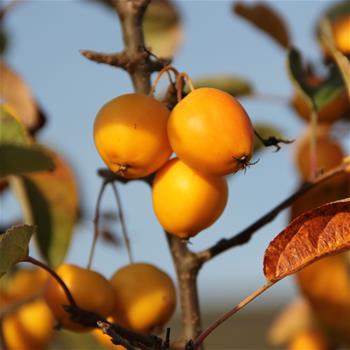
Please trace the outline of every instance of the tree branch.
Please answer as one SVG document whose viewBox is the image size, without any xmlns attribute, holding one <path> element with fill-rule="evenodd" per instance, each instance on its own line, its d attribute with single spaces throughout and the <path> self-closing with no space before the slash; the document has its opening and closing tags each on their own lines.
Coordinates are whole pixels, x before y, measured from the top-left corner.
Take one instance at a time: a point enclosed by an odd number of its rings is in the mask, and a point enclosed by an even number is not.
<svg viewBox="0 0 350 350">
<path fill-rule="evenodd" d="M 151 72 L 149 65 L 150 61 L 148 53 L 144 50 L 144 39 L 142 23 L 144 14 L 147 7 L 151 0 L 134 0 L 130 1 L 122 0 L 112 0 L 112 3 L 118 14 L 121 23 L 125 48 L 124 52 L 130 57 L 138 57 L 146 52 L 145 58 L 139 61 L 137 65 L 132 66 L 128 71 L 131 77 L 135 91 L 141 93 L 147 94 L 151 88 L 150 79 Z"/>
<path fill-rule="evenodd" d="M 155 70 L 154 61 L 150 59 L 152 55 L 145 47 L 142 23 L 143 17 L 150 0 L 109 0 L 109 2 L 115 9 L 120 19 L 125 47 L 123 53 L 114 56 L 83 51 L 84 55 L 89 58 L 93 58 L 100 62 L 108 60 L 118 65 L 124 66 L 131 77 L 135 91 L 139 93 L 148 94 L 151 88 L 150 74 Z M 178 277 L 184 334 L 183 346 L 186 340 L 194 339 L 199 334 L 201 329 L 197 285 L 197 276 L 200 265 L 200 261 L 194 253 L 190 252 L 187 248 L 186 243 L 173 236 L 167 235 L 169 245 L 172 256 Z M 118 181 L 126 183 L 130 180 L 123 179 L 109 171 L 100 170 L 99 175 L 110 181 Z M 133 59 L 137 64 L 125 65 L 124 60 L 124 54 L 132 63 Z M 150 185 L 152 184 L 153 176 L 142 179 Z M 160 68 L 164 68 L 164 61 L 156 59 L 156 61 Z"/>
<path fill-rule="evenodd" d="M 145 334 L 130 330 L 119 325 L 109 322 L 99 315 L 97 313 L 85 310 L 79 307 L 69 289 L 65 283 L 58 274 L 45 264 L 29 256 L 27 256 L 18 262 L 27 262 L 46 270 L 57 282 L 63 289 L 70 305 L 62 305 L 65 311 L 70 314 L 70 319 L 75 322 L 90 328 L 96 328 L 100 322 L 113 328 L 116 333 L 121 337 L 126 339 L 131 344 L 143 349 L 155 350 L 160 349 L 163 342 L 161 338 L 151 334 Z M 127 349 L 134 350 L 130 345 Z"/>
<path fill-rule="evenodd" d="M 123 68 L 127 70 L 130 63 L 128 55 L 124 52 L 118 53 L 105 53 L 88 50 L 80 50 L 81 54 L 88 59 L 97 63 L 101 63 L 106 64 L 117 67 Z"/>
<path fill-rule="evenodd" d="M 184 331 L 183 334 L 183 338 L 176 345 L 183 348 L 188 341 L 197 337 L 201 331 L 200 309 L 199 305 L 197 285 L 197 278 L 200 267 L 200 261 L 194 253 L 188 250 L 186 242 L 170 234 L 166 233 L 169 246 L 177 274 L 179 286 L 182 321 Z"/>
<path fill-rule="evenodd" d="M 330 170 L 316 178 L 314 181 L 307 183 L 271 210 L 245 229 L 244 230 L 228 239 L 223 239 L 207 249 L 197 253 L 197 257 L 203 263 L 208 261 L 218 255 L 236 246 L 242 245 L 250 241 L 253 235 L 261 228 L 272 221 L 281 211 L 285 209 L 306 192 L 327 180 L 341 173 L 345 173 L 349 165 L 349 161 L 345 161 L 337 167 Z"/>
<path fill-rule="evenodd" d="M 150 59 L 151 53 L 145 47 L 142 23 L 143 17 L 150 0 L 110 0 L 110 2 L 118 14 L 121 23 L 125 48 L 124 52 L 129 58 L 138 57 L 143 57 L 143 59 L 138 60 L 137 64 L 128 67 L 128 71 L 131 77 L 135 91 L 141 93 L 147 94 L 150 90 L 151 86 L 150 76 L 152 71 L 154 71 L 154 62 Z M 199 266 L 197 257 L 187 249 L 186 244 L 173 236 L 167 235 L 169 246 L 176 269 L 179 283 L 180 299 L 181 303 L 182 317 L 184 328 L 184 338 L 187 340 L 194 339 L 200 332 L 200 317 L 197 286 L 197 277 Z M 129 180 L 122 180 L 111 172 L 100 171 L 99 176 L 109 177 L 112 181 L 117 180 L 125 183 Z M 150 185 L 152 184 L 153 176 L 142 179 Z M 156 60 L 161 63 L 163 68 L 164 64 L 161 60 Z"/>
<path fill-rule="evenodd" d="M 145 61 L 147 61 L 147 66 L 150 73 L 161 70 L 164 66 L 169 64 L 171 60 L 169 59 L 163 59 L 151 60 L 150 57 L 151 55 L 148 50 L 136 53 L 131 56 L 125 52 L 113 53 L 105 53 L 88 50 L 80 50 L 81 54 L 88 59 L 97 63 L 106 64 L 116 67 L 121 68 L 128 72 L 132 72 L 140 64 L 144 64 Z"/>
</svg>

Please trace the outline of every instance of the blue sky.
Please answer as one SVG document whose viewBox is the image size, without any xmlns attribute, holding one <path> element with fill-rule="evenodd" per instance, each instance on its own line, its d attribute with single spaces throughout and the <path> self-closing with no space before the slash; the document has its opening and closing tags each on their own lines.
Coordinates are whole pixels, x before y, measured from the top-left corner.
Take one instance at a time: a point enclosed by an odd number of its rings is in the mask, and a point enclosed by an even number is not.
<svg viewBox="0 0 350 350">
<path fill-rule="evenodd" d="M 27 1 L 14 9 L 8 17 L 5 24 L 11 36 L 11 45 L 6 56 L 8 63 L 26 79 L 49 117 L 46 128 L 40 133 L 40 141 L 56 149 L 70 161 L 78 176 L 85 215 L 84 221 L 78 228 L 67 258 L 69 262 L 86 265 L 93 229 L 92 223 L 94 207 L 100 183 L 95 170 L 103 165 L 93 145 L 92 126 L 96 113 L 103 104 L 114 97 L 133 90 L 128 77 L 124 71 L 90 62 L 79 54 L 80 48 L 108 52 L 122 50 L 121 31 L 115 14 L 100 5 L 81 1 Z M 285 71 L 285 52 L 268 38 L 244 21 L 231 14 L 231 1 L 178 1 L 177 5 L 182 14 L 185 38 L 174 60 L 174 66 L 194 78 L 214 74 L 228 73 L 242 76 L 250 80 L 258 92 L 290 96 L 293 91 Z M 296 188 L 298 180 L 293 164 L 293 146 L 287 146 L 277 153 L 267 150 L 259 156 L 261 161 L 244 173 L 229 178 L 230 192 L 229 202 L 223 216 L 216 224 L 193 239 L 191 247 L 195 250 L 203 249 L 223 237 L 228 237 L 246 226 L 284 198 Z M 208 263 L 200 273 L 199 282 L 201 299 L 204 305 L 208 300 L 214 300 L 223 305 L 231 305 L 265 282 L 262 271 L 263 253 L 269 242 L 288 223 L 285 211 L 272 223 L 260 231 L 250 244 L 230 251 Z M 152 211 L 150 191 L 144 184 L 134 183 L 120 187 L 136 261 L 146 261 L 156 264 L 174 276 L 174 272 L 163 233 Z M 321 57 L 314 37 L 313 26 L 318 17 L 332 1 L 275 1 L 271 3 L 289 23 L 294 44 L 310 58 L 320 63 Z M 285 103 L 274 104 L 262 101 L 242 99 L 243 104 L 254 122 L 273 122 L 288 138 L 295 138 L 304 126 Z M 124 250 L 99 244 L 94 261 L 94 267 L 108 276 L 117 268 L 127 263 L 127 256 Z M 286 279 L 254 304 L 262 306 L 266 303 L 286 302 L 296 293 L 292 279 Z M 9 197 L 3 204 L 3 217 L 16 216 L 15 200 Z M 103 201 L 103 208 L 113 210 L 115 201 L 109 190 Z"/>
</svg>

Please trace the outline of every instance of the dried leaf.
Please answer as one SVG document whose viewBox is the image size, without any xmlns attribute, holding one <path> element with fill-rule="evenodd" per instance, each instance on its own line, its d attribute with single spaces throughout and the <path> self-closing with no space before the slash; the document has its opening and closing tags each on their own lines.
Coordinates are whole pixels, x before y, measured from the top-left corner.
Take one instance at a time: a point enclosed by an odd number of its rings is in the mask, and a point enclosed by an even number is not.
<svg viewBox="0 0 350 350">
<path fill-rule="evenodd" d="M 51 266 L 56 266 L 64 259 L 72 237 L 74 226 L 76 222 L 78 214 L 78 191 L 76 182 L 73 173 L 65 161 L 57 154 L 52 152 L 52 157 L 57 168 L 52 172 L 41 172 L 15 179 L 11 179 L 10 184 L 15 191 L 23 207 L 25 216 L 25 222 L 37 225 L 37 231 L 35 238 L 41 254 Z"/>
<path fill-rule="evenodd" d="M 0 60 L 0 74 L 1 78 L 0 91 L 0 98 L 7 104 L 14 108 L 20 119 L 27 129 L 31 131 L 35 131 L 43 125 L 43 115 L 39 111 L 35 99 L 33 98 L 31 90 L 21 77 L 16 73 L 2 60 Z"/>
<path fill-rule="evenodd" d="M 0 235 L 0 278 L 16 263 L 23 258 L 27 256 L 28 252 L 28 247 L 30 239 L 32 235 L 35 231 L 35 227 L 27 225 L 21 225 L 17 226 L 13 226 L 4 233 Z"/>
<path fill-rule="evenodd" d="M 300 270 L 304 267 L 317 260 L 328 255 L 340 253 L 350 248 L 350 198 L 335 202 L 329 203 L 305 213 L 295 219 L 270 243 L 265 253 L 264 262 L 264 271 L 265 275 L 269 281 L 275 282 L 283 278 Z"/>
<path fill-rule="evenodd" d="M 152 52 L 158 56 L 163 57 L 170 57 L 174 55 L 183 38 L 183 31 L 180 19 L 180 15 L 177 8 L 171 0 L 153 0 L 147 8 L 145 14 L 143 22 L 143 26 L 146 46 L 149 47 Z"/>
<path fill-rule="evenodd" d="M 288 48 L 291 42 L 289 32 L 286 23 L 282 17 L 273 9 L 265 3 L 257 3 L 253 4 L 244 2 L 235 2 L 233 9 L 236 14 L 251 22 L 253 24 L 259 29 L 267 34 L 284 48 Z"/>
<path fill-rule="evenodd" d="M 0 166 L 0 178 L 11 175 L 20 175 L 25 173 L 41 171 L 50 171 L 54 170 L 55 166 L 50 156 L 43 147 L 37 145 L 25 146 L 20 146 L 8 144 L 0 144 L 0 157 L 1 161 Z"/>
</svg>

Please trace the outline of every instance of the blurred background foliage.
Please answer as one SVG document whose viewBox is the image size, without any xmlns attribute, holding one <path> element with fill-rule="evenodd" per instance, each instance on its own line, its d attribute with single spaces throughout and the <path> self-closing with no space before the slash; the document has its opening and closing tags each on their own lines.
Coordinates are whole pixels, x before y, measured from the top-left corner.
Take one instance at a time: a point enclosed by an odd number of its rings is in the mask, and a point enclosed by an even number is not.
<svg viewBox="0 0 350 350">
<path fill-rule="evenodd" d="M 309 168 L 310 140 L 315 138 L 318 151 L 317 162 L 318 168 L 326 170 L 336 166 L 349 151 L 350 107 L 344 76 L 348 67 L 334 62 L 334 52 L 342 54 L 348 61 L 350 53 L 350 1 L 341 1 L 320 12 L 314 27 L 314 40 L 320 43 L 320 56 L 316 62 L 305 57 L 302 48 L 291 48 L 293 44 L 292 28 L 299 23 L 288 23 L 272 3 L 226 2 L 232 21 L 245 21 L 263 33 L 254 32 L 256 36 L 267 35 L 283 52 L 287 66 L 286 73 L 293 87 L 292 95 L 284 97 L 266 92 L 251 79 L 252 75 L 242 76 L 232 72 L 231 66 L 224 74 L 219 62 L 213 62 L 212 72 L 195 76 L 194 87 L 208 86 L 219 88 L 245 101 L 255 100 L 270 103 L 284 103 L 293 110 L 292 118 L 300 118 L 303 131 L 299 135 L 291 134 L 283 124 L 267 119 L 252 120 L 260 137 L 297 138 L 293 151 L 300 186 L 311 177 Z M 0 111 L 0 174 L 1 202 L 9 201 L 8 192 L 14 193 L 22 210 L 9 219 L 6 210 L 2 211 L 0 224 L 2 232 L 17 223 L 35 224 L 37 228 L 34 234 L 36 254 L 53 268 L 66 259 L 77 226 L 92 220 L 91 211 L 84 202 L 85 192 L 91 190 L 87 185 L 82 188 L 81 179 L 89 172 L 92 181 L 98 181 L 94 174 L 96 162 L 88 169 L 83 170 L 74 164 L 72 155 L 65 157 L 46 139 L 41 138 L 42 129 L 52 128 L 49 101 L 37 101 L 36 91 L 21 73 L 21 67 L 14 68 L 7 52 L 17 39 L 7 27 L 6 19 L 30 4 L 4 2 L 0 14 L 0 51 L 2 56 L 0 64 L 0 97 L 3 104 Z M 299 273 L 295 281 L 300 291 L 300 299 L 289 306 L 270 328 L 271 322 L 278 310 L 270 305 L 264 309 L 246 309 L 218 330 L 208 341 L 208 349 L 234 348 L 262 348 L 272 344 L 280 347 L 289 345 L 294 350 L 298 340 L 319 342 L 319 349 L 329 349 L 340 344 L 350 345 L 350 298 L 349 253 L 322 260 Z M 50 343 L 53 336 L 52 326 L 54 322 L 48 313 L 46 322 L 40 322 L 41 334 L 37 334 L 27 325 L 37 318 L 38 309 L 43 316 L 47 311 L 41 303 L 40 292 L 46 277 L 40 271 L 24 269 L 21 265 L 1 280 L 0 307 L 6 307 L 12 303 L 28 299 L 27 303 L 8 316 L 4 325 L 5 335 L 9 340 L 14 334 L 23 336 L 23 343 L 10 345 L 10 349 L 30 344 L 29 349 L 43 349 Z M 153 0 L 147 10 L 144 22 L 146 46 L 157 57 L 176 57 L 186 39 L 186 12 L 180 11 L 181 3 L 164 0 Z M 344 175 L 333 178 L 294 202 L 290 212 L 291 219 L 307 210 L 327 202 L 350 196 L 350 176 Z M 55 336 L 51 348 L 62 349 L 103 348 L 92 335 L 77 335 L 64 331 Z M 119 254 L 124 247 L 120 240 L 116 216 L 107 209 L 102 218 L 103 238 L 109 245 L 117 246 Z M 85 150 L 78 144 L 81 133 L 91 134 L 91 126 L 84 123 L 66 120 L 66 129 L 74 128 L 73 134 L 62 129 L 57 131 L 59 138 L 74 137 L 79 157 L 85 157 Z M 224 307 L 211 298 L 212 303 L 204 304 L 204 324 L 208 324 Z M 220 18 L 203 18 L 203 40 L 200 44 L 206 49 L 208 32 L 220 23 Z M 85 0 L 79 2 L 79 6 L 93 7 L 103 5 L 110 16 L 115 16 L 108 0 Z M 253 70 L 264 69 L 270 72 L 272 81 L 278 72 L 266 62 L 259 63 L 259 52 L 255 52 L 257 67 L 248 67 Z M 333 51 L 322 35 L 325 25 L 331 25 Z M 257 157 L 263 159 L 268 151 L 257 138 L 255 148 Z M 64 36 L 57 52 L 63 56 L 66 52 Z M 176 317 L 171 324 L 175 335 L 179 328 L 179 321 Z M 97 91 L 106 73 L 102 71 L 100 82 L 90 82 Z M 200 11 L 201 3 L 192 3 L 191 10 Z M 248 45 L 242 32 L 241 42 L 235 48 Z M 314 107 L 318 122 L 313 125 L 312 112 Z M 273 176 L 279 176 L 276 168 L 271 177 L 269 184 L 273 187 Z M 72 92 L 61 90 L 49 92 L 63 95 Z M 223 289 L 218 280 L 214 288 Z M 98 36 L 115 34 L 97 32 Z M 115 76 L 118 85 L 118 72 L 112 72 Z M 323 8 L 318 2 L 311 6 Z M 304 3 L 298 5 L 301 14 Z M 44 49 L 36 55 L 46 55 Z M 193 61 L 201 58 L 193 54 Z M 226 262 L 222 262 L 223 269 L 227 269 Z M 87 39 L 80 46 L 89 44 Z M 71 258 L 78 251 L 73 249 Z M 221 45 L 233 45 L 224 41 Z M 33 74 L 38 67 L 32 66 Z M 300 15 L 299 21 L 307 19 Z M 128 90 L 124 81 L 123 90 Z M 84 91 L 74 91 L 80 95 Z"/>
</svg>

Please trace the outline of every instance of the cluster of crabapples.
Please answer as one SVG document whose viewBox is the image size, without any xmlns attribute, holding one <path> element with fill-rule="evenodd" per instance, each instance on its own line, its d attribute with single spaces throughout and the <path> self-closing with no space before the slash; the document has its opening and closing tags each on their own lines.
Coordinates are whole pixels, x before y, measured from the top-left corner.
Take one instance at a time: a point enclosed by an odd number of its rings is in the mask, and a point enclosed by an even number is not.
<svg viewBox="0 0 350 350">
<path fill-rule="evenodd" d="M 224 211 L 228 197 L 228 187 L 225 176 L 236 172 L 247 165 L 253 153 L 254 131 L 248 115 L 238 101 L 228 93 L 214 88 L 199 88 L 192 90 L 189 94 L 179 101 L 171 112 L 160 102 L 151 96 L 135 93 L 126 94 L 115 98 L 104 105 L 97 114 L 94 126 L 94 140 L 99 153 L 110 170 L 126 178 L 141 178 L 156 172 L 152 186 L 152 197 L 154 211 L 161 225 L 167 232 L 183 239 L 189 239 L 214 223 Z M 170 158 L 174 151 L 177 157 Z"/>
<path fill-rule="evenodd" d="M 79 308 L 96 313 L 109 321 L 139 332 L 149 332 L 156 327 L 161 327 L 167 322 L 174 312 L 176 304 L 175 287 L 170 277 L 164 272 L 155 266 L 145 263 L 134 263 L 123 267 L 115 272 L 109 280 L 100 273 L 70 264 L 62 264 L 56 270 L 57 274 L 65 284 Z M 115 347 L 108 335 L 103 334 L 101 330 L 89 328 L 72 320 L 70 315 L 63 306 L 71 304 L 64 290 L 54 277 L 40 269 L 32 270 L 20 268 L 9 276 L 6 282 L 0 285 L 0 308 L 15 309 L 6 315 L 2 323 L 2 329 L 8 350 L 45 350 L 53 338 L 55 325 L 67 330 L 75 332 L 90 332 L 101 343 L 114 349 L 124 350 L 122 346 Z"/>
</svg>

